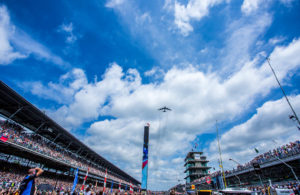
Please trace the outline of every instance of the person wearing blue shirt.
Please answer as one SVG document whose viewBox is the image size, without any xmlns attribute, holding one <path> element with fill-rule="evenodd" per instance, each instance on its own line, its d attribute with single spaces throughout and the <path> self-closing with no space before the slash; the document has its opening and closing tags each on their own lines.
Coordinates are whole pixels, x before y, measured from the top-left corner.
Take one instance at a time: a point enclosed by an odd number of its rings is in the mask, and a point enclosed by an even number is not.
<svg viewBox="0 0 300 195">
<path fill-rule="evenodd" d="M 28 174 L 23 180 L 20 185 L 19 192 L 20 190 L 20 195 L 33 195 L 35 190 L 35 178 L 39 176 L 43 173 L 43 170 L 39 168 L 33 168 L 28 170 Z"/>
</svg>

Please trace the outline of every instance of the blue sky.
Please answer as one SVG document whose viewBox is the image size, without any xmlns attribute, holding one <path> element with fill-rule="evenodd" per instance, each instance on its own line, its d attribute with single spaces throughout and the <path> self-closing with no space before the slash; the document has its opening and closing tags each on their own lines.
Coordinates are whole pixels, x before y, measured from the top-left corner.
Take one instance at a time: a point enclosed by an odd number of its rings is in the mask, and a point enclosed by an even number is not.
<svg viewBox="0 0 300 195">
<path fill-rule="evenodd" d="M 272 138 L 280 144 L 299 139 L 299 134 L 293 122 L 288 119 L 290 111 L 265 60 L 265 56 L 270 56 L 273 65 L 297 113 L 299 113 L 300 103 L 299 89 L 300 83 L 299 69 L 300 65 L 300 2 L 296 0 L 192 0 L 180 1 L 168 0 L 162 1 L 94 0 L 82 2 L 78 1 L 40 1 L 34 0 L 20 1 L 14 0 L 2 1 L 0 7 L 0 78 L 11 87 L 66 128 L 99 153 L 135 177 L 140 180 L 141 176 L 142 141 L 143 127 L 149 121 L 151 125 L 150 146 L 149 188 L 154 189 L 168 189 L 184 176 L 183 160 L 185 155 L 193 146 L 196 141 L 211 161 L 210 166 L 217 167 L 217 153 L 215 129 L 215 121 L 218 120 L 224 157 L 224 166 L 229 169 L 235 166 L 227 159 L 234 158 L 243 164 L 255 156 L 253 148 L 258 147 L 263 152 L 275 147 Z M 157 108 L 165 105 L 173 108 L 171 113 L 158 113 Z"/>
</svg>

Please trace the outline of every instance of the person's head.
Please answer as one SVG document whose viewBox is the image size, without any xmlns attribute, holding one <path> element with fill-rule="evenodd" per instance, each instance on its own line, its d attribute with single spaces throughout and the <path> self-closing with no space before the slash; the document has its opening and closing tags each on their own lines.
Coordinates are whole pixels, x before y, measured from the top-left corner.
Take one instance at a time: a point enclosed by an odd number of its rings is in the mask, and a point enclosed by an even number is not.
<svg viewBox="0 0 300 195">
<path fill-rule="evenodd" d="M 36 171 L 34 168 L 32 168 L 28 170 L 28 174 L 33 175 L 37 172 Z"/>
</svg>

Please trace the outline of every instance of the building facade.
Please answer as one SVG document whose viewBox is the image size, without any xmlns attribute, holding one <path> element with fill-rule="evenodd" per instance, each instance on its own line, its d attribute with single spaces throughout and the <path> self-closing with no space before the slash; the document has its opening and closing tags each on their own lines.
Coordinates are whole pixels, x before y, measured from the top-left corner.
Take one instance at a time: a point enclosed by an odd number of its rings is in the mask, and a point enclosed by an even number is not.
<svg viewBox="0 0 300 195">
<path fill-rule="evenodd" d="M 211 168 L 207 166 L 208 161 L 209 162 L 203 154 L 203 152 L 200 152 L 192 151 L 188 153 L 185 159 L 185 165 L 184 163 L 186 176 L 185 178 L 188 185 L 190 183 L 193 182 L 193 181 L 209 174 L 208 171 Z"/>
</svg>

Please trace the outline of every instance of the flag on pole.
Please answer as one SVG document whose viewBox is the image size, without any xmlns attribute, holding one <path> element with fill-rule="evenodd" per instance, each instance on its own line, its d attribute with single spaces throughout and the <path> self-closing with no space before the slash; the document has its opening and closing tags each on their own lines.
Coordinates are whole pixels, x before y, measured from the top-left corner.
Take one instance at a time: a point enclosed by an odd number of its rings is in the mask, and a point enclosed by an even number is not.
<svg viewBox="0 0 300 195">
<path fill-rule="evenodd" d="M 198 146 L 198 144 L 196 142 L 194 148 L 195 146 L 195 150 Z"/>
<path fill-rule="evenodd" d="M 87 179 L 89 171 L 89 167 L 86 174 L 86 175 L 84 179 L 83 184 L 81 188 L 82 192 L 84 189 L 85 183 Z"/>
<path fill-rule="evenodd" d="M 77 167 L 75 174 L 75 176 L 73 184 L 72 191 L 71 192 L 73 193 L 76 187 L 78 180 L 78 169 Z"/>
<path fill-rule="evenodd" d="M 111 186 L 111 194 L 113 191 L 113 185 L 114 183 L 112 179 Z"/>
<path fill-rule="evenodd" d="M 134 193 L 133 192 L 132 184 L 130 182 L 130 194 Z"/>
<path fill-rule="evenodd" d="M 121 182 L 119 182 L 119 192 L 121 192 Z"/>
<path fill-rule="evenodd" d="M 258 155 L 259 151 L 257 148 L 256 149 L 255 147 L 255 151 Z"/>
<path fill-rule="evenodd" d="M 104 181 L 103 192 L 104 194 L 105 192 L 106 185 L 107 175 L 107 167 L 106 170 Z"/>
</svg>

